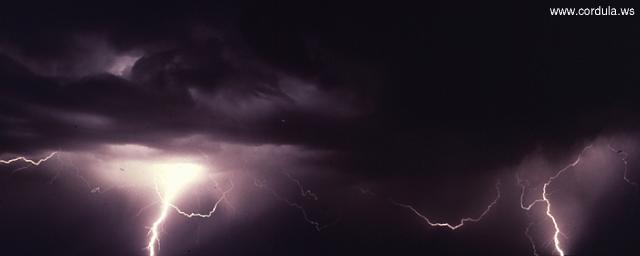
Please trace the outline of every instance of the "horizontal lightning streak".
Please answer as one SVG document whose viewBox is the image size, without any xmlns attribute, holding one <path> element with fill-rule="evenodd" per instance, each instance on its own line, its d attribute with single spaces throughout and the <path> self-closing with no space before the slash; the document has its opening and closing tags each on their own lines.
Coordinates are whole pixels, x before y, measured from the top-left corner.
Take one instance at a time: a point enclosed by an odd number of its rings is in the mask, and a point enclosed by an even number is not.
<svg viewBox="0 0 640 256">
<path fill-rule="evenodd" d="M 21 161 L 37 166 L 53 157 L 57 152 L 53 152 L 44 158 L 40 159 L 36 161 L 27 158 L 23 156 L 22 156 L 7 160 L 0 160 L 0 163 L 6 164 L 10 164 L 17 161 Z"/>
<path fill-rule="evenodd" d="M 397 206 L 402 207 L 408 209 L 421 218 L 428 224 L 433 227 L 446 227 L 452 230 L 455 230 L 463 226 L 468 222 L 477 222 L 483 219 L 497 203 L 501 197 L 500 186 L 499 180 L 496 184 L 496 196 L 494 199 L 479 216 L 474 218 L 472 217 L 468 217 L 461 219 L 459 223 L 454 225 L 449 223 L 443 222 L 442 223 L 438 222 L 433 222 L 426 216 L 421 213 L 412 206 L 411 205 L 399 203 L 391 199 L 391 202 Z"/>
<path fill-rule="evenodd" d="M 226 199 L 227 194 L 233 189 L 233 183 L 230 179 L 230 187 L 223 192 L 221 196 L 217 199 L 211 210 L 207 213 L 206 214 L 198 213 L 188 213 L 182 210 L 177 206 L 173 204 L 169 205 L 179 214 L 185 217 L 190 218 L 196 217 L 205 218 L 209 218 L 213 216 L 221 202 Z"/>
</svg>

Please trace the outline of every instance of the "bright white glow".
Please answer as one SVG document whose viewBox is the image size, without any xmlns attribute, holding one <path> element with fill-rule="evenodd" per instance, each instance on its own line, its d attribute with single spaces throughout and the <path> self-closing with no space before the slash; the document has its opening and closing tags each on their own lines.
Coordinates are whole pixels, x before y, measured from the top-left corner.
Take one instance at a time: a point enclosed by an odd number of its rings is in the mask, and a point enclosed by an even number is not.
<svg viewBox="0 0 640 256">
<path fill-rule="evenodd" d="M 159 226 L 166 220 L 169 210 L 172 206 L 174 201 L 178 196 L 181 190 L 188 184 L 198 178 L 203 172 L 204 168 L 199 165 L 191 163 L 163 163 L 161 164 L 155 164 L 151 167 L 156 173 L 156 189 L 161 199 L 161 209 L 160 214 L 152 225 L 149 233 L 150 235 L 149 241 L 147 247 L 150 256 L 156 256 L 156 246 L 159 246 Z"/>
<path fill-rule="evenodd" d="M 203 167 L 197 164 L 189 163 L 164 163 L 162 164 L 156 164 L 152 165 L 151 169 L 158 174 L 157 178 L 159 179 L 160 185 L 165 188 L 165 196 L 169 193 L 176 193 L 187 184 L 192 181 L 196 179 L 199 175 L 203 173 L 204 169 Z"/>
<path fill-rule="evenodd" d="M 131 71 L 132 68 L 140 57 L 138 56 L 131 56 L 126 55 L 122 56 L 119 56 L 115 57 L 113 61 L 109 67 L 108 66 L 107 72 L 120 77 L 128 76 Z"/>
</svg>

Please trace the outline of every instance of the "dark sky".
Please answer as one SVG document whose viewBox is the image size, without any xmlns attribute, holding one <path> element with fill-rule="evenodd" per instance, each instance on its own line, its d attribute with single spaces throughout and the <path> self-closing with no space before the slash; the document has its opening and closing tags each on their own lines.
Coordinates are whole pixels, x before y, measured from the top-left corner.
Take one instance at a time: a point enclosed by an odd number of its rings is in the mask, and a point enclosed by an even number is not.
<svg viewBox="0 0 640 256">
<path fill-rule="evenodd" d="M 529 213 L 519 208 L 520 190 L 514 173 L 525 173 L 531 188 L 528 201 L 537 199 L 546 180 L 578 157 L 585 146 L 594 145 L 580 164 L 554 183 L 551 199 L 566 237 L 562 240 L 569 255 L 637 255 L 638 191 L 623 179 L 639 180 L 638 163 L 640 37 L 637 16 L 550 17 L 549 7 L 596 7 L 605 3 L 505 3 L 445 1 L 414 4 L 328 1 L 172 1 L 109 1 L 89 3 L 16 1 L 2 5 L 0 18 L 0 160 L 21 156 L 37 159 L 55 151 L 59 154 L 39 167 L 20 162 L 0 166 L 0 248 L 8 255 L 146 255 L 147 230 L 158 210 L 158 204 L 138 213 L 155 198 L 147 189 L 120 187 L 108 178 L 112 173 L 131 172 L 124 162 L 151 155 L 157 161 L 175 156 L 197 156 L 236 181 L 228 206 L 212 219 L 186 219 L 174 214 L 163 227 L 160 255 L 530 255 L 533 251 L 524 231 L 531 222 L 539 255 L 553 254 L 552 226 L 541 208 Z M 481 213 L 494 197 L 496 180 L 500 180 L 501 199 L 483 220 L 453 231 L 427 225 L 415 214 L 393 204 L 390 200 L 409 203 L 434 220 L 452 222 Z M 319 233 L 312 228 L 296 206 L 302 206 L 310 217 L 328 226 Z M 294 180 L 318 194 L 318 201 L 301 196 Z M 269 189 L 257 187 L 251 179 L 269 179 Z M 212 199 L 204 196 L 202 204 L 188 203 L 195 211 Z M 117 187 L 107 192 L 90 193 L 95 188 Z M 201 198 L 200 188 L 186 197 Z M 635 5 L 616 2 L 613 7 L 631 7 Z"/>
</svg>

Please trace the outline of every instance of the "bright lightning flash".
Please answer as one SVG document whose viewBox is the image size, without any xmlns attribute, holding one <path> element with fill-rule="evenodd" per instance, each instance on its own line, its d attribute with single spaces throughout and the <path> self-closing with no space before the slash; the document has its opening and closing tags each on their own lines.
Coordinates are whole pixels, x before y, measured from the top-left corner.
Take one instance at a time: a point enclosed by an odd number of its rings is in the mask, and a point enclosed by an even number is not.
<svg viewBox="0 0 640 256">
<path fill-rule="evenodd" d="M 159 247 L 159 230 L 160 226 L 166 219 L 171 208 L 178 209 L 173 203 L 179 195 L 186 185 L 198 178 L 204 169 L 202 166 L 190 163 L 168 163 L 154 165 L 152 169 L 157 173 L 156 177 L 156 188 L 161 200 L 161 207 L 160 214 L 153 223 L 149 232 L 150 237 L 147 247 L 150 256 L 155 256 L 157 253 L 157 247 Z"/>
<path fill-rule="evenodd" d="M 533 202 L 526 206 L 525 207 L 524 200 L 524 196 L 526 188 L 524 183 L 517 174 L 516 177 L 522 189 L 520 204 L 521 208 L 528 211 L 535 205 L 539 203 L 544 203 L 546 206 L 546 210 L 545 212 L 548 218 L 552 221 L 554 228 L 554 233 L 553 238 L 555 250 L 560 256 L 564 256 L 565 253 L 560 244 L 559 235 L 562 234 L 558 222 L 554 216 L 551 211 L 551 203 L 548 197 L 547 189 L 550 184 L 566 171 L 576 166 L 580 163 L 585 152 L 592 148 L 592 145 L 587 145 L 581 152 L 575 161 L 566 166 L 562 169 L 558 171 L 555 175 L 550 177 L 543 185 L 541 198 L 533 201 Z M 534 246 L 534 254 L 538 254 L 537 253 Z"/>
<path fill-rule="evenodd" d="M 564 235 L 561 231 L 556 217 L 552 214 L 551 207 L 551 203 L 548 197 L 549 193 L 547 192 L 548 186 L 552 184 L 555 180 L 565 172 L 580 164 L 584 154 L 594 146 L 590 145 L 585 147 L 574 161 L 558 171 L 543 184 L 541 198 L 535 200 L 529 204 L 525 206 L 524 197 L 527 186 L 527 181 L 521 179 L 516 173 L 516 179 L 521 187 L 520 204 L 521 209 L 528 211 L 532 209 L 536 204 L 541 203 L 546 206 L 545 212 L 548 218 L 552 221 L 554 228 L 553 243 L 554 241 L 555 251 L 558 255 L 562 256 L 566 255 L 562 247 L 559 239 L 559 235 Z M 614 148 L 610 145 L 607 147 L 613 152 L 620 156 L 624 165 L 623 180 L 638 189 L 638 184 L 628 178 L 628 164 L 627 157 L 629 155 L 625 152 Z M 529 239 L 532 245 L 534 255 L 538 255 L 535 245 L 532 238 L 529 233 L 531 226 L 530 224 L 526 229 L 525 234 Z"/>
</svg>

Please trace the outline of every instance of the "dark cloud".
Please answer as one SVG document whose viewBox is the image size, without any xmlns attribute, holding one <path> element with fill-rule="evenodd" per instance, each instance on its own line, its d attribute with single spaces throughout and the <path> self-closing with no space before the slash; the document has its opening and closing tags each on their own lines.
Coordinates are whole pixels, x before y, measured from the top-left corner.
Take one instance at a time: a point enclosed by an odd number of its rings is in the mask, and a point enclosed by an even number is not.
<svg viewBox="0 0 640 256">
<path fill-rule="evenodd" d="M 457 170 L 490 169 L 515 161 L 538 146 L 565 148 L 604 132 L 624 130 L 637 126 L 633 48 L 638 39 L 625 32 L 614 42 L 585 32 L 589 26 L 569 21 L 551 21 L 531 11 L 515 16 L 508 5 L 458 6 L 441 3 L 424 10 L 416 6 L 390 7 L 373 5 L 317 3 L 305 7 L 291 3 L 189 4 L 153 3 L 122 4 L 117 2 L 95 6 L 57 4 L 41 9 L 19 4 L 3 18 L 2 61 L 1 77 L 3 81 L 2 146 L 6 152 L 24 152 L 107 143 L 139 143 L 160 146 L 175 137 L 203 134 L 217 140 L 244 143 L 296 144 L 308 147 L 340 149 L 350 157 L 339 160 L 360 172 L 385 175 L 400 164 L 402 172 L 420 172 L 426 167 Z M 598 27 L 630 28 L 634 24 L 625 20 L 605 20 Z M 599 49 L 607 54 L 594 54 L 590 49 Z M 511 23 L 501 22 L 503 18 L 513 18 Z"/>
<path fill-rule="evenodd" d="M 628 35 L 610 46 L 605 39 L 582 33 L 586 26 L 570 22 L 548 25 L 543 18 L 528 12 L 508 24 L 499 22 L 508 6 L 465 7 L 452 16 L 440 14 L 453 6 L 441 4 L 422 14 L 415 8 L 389 8 L 377 6 L 314 4 L 298 11 L 275 4 L 136 4 L 125 7 L 116 3 L 99 7 L 59 5 L 47 12 L 20 8 L 1 23 L 8 36 L 2 40 L 3 113 L 0 122 L 4 152 L 23 152 L 82 147 L 108 143 L 138 143 L 167 148 L 173 138 L 203 135 L 215 140 L 253 144 L 293 144 L 313 148 L 332 148 L 346 155 L 335 160 L 353 172 L 384 176 L 407 173 L 424 173 L 425 168 L 465 173 L 472 169 L 492 169 L 512 163 L 537 147 L 568 148 L 603 133 L 631 130 L 637 125 L 635 95 L 632 42 L 638 40 Z M 584 54 L 587 49 L 604 47 L 608 54 Z M 500 15 L 487 19 L 473 8 Z M 630 26 L 627 22 L 606 20 L 604 24 Z M 29 20 L 21 19 L 21 11 L 34 11 Z M 469 24 L 456 19 L 469 16 L 463 20 L 484 17 Z M 122 70 L 118 77 L 112 70 Z"/>
<path fill-rule="evenodd" d="M 33 147 L 64 148 L 69 145 L 118 142 L 149 143 L 159 143 L 163 140 L 197 134 L 207 134 L 224 141 L 241 141 L 258 143 L 313 144 L 316 136 L 327 137 L 324 133 L 353 125 L 352 118 L 358 118 L 370 114 L 370 97 L 359 96 L 356 91 L 334 87 L 322 87 L 317 79 L 305 79 L 287 71 L 272 67 L 255 57 L 241 56 L 238 50 L 214 38 L 156 52 L 149 52 L 135 61 L 127 75 L 122 77 L 107 73 L 108 69 L 79 77 L 69 76 L 54 76 L 36 73 L 14 59 L 4 56 L 2 75 L 6 84 L 5 107 L 12 110 L 5 113 L 5 120 L 9 122 L 20 119 L 26 120 L 19 127 L 12 123 L 6 123 L 6 133 L 7 147 Z M 26 138 L 31 144 L 12 137 L 18 129 L 22 132 L 31 134 Z M 317 124 L 324 124 L 327 130 L 319 132 Z"/>
</svg>

